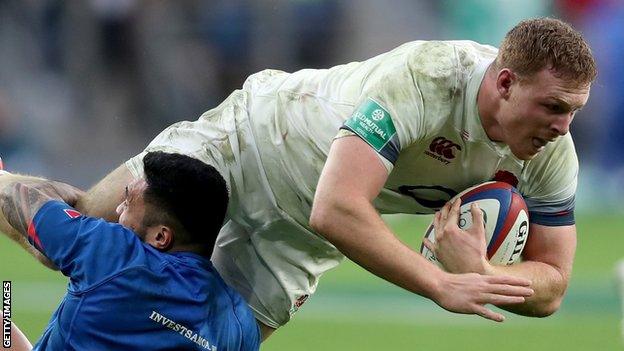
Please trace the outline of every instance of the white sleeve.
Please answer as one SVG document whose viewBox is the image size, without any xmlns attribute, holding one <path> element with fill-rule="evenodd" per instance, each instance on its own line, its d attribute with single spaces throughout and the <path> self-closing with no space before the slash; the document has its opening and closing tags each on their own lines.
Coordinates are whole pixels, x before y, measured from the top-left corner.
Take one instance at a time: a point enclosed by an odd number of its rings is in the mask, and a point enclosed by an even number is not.
<svg viewBox="0 0 624 351">
<path fill-rule="evenodd" d="M 438 111 L 452 108 L 453 93 L 457 90 L 458 80 L 458 65 L 456 51 L 452 44 L 441 42 L 423 42 L 410 50 L 389 57 L 380 63 L 377 68 L 370 73 L 363 87 L 363 92 L 352 116 L 346 120 L 342 128 L 349 130 L 363 139 L 381 155 L 390 165 L 394 165 L 403 149 L 426 137 L 428 131 L 436 128 L 435 124 L 440 122 Z M 430 111 L 426 111 L 425 106 L 429 106 Z"/>
<path fill-rule="evenodd" d="M 574 212 L 578 170 L 578 161 L 572 139 L 569 134 L 554 144 L 550 150 L 546 150 L 530 161 L 523 171 L 522 181 L 519 185 L 520 192 L 524 195 L 530 214 L 531 223 L 553 226 L 574 224 Z"/>
</svg>

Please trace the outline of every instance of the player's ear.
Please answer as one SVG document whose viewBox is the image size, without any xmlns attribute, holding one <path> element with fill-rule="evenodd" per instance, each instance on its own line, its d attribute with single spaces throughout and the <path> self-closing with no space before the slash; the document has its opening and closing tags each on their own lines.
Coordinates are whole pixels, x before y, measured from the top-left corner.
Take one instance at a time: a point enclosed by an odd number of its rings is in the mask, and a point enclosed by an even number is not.
<svg viewBox="0 0 624 351">
<path fill-rule="evenodd" d="M 173 230 L 169 227 L 164 225 L 159 225 L 148 228 L 148 234 L 145 239 L 145 242 L 160 251 L 167 251 L 172 248 L 173 244 L 174 236 Z"/>
<path fill-rule="evenodd" d="M 517 76 L 511 70 L 507 68 L 502 68 L 498 73 L 496 81 L 496 87 L 499 94 L 505 101 L 509 97 L 510 93 L 511 87 L 516 80 L 517 80 Z"/>
</svg>

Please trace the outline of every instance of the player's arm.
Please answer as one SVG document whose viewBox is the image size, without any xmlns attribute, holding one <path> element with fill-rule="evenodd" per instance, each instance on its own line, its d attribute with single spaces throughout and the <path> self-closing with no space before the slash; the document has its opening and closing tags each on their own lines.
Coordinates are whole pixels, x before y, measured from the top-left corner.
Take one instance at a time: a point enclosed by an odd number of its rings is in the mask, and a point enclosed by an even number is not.
<svg viewBox="0 0 624 351">
<path fill-rule="evenodd" d="M 101 219 L 84 216 L 72 207 L 85 193 L 64 183 L 24 177 L 18 177 L 9 182 L 0 175 L 0 211 L 6 222 L 0 225 L 0 230 L 12 228 L 24 239 L 29 241 L 33 250 L 37 250 L 54 264 L 65 275 L 73 278 L 72 283 L 76 289 L 82 289 L 92 285 L 114 272 L 124 268 L 140 257 L 143 247 L 139 238 L 134 232 L 120 225 L 109 223 Z"/>
<path fill-rule="evenodd" d="M 57 199 L 73 204 L 82 195 L 82 191 L 69 185 L 35 177 L 5 173 L 0 176 L 0 230 L 34 256 L 42 263 L 52 269 L 56 269 L 53 263 L 32 246 L 28 241 L 28 225 L 35 214 L 46 201 Z"/>
<path fill-rule="evenodd" d="M 523 262 L 508 266 L 491 266 L 487 268 L 489 274 L 508 274 L 529 279 L 533 282 L 532 287 L 535 291 L 534 295 L 526 300 L 524 304 L 509 306 L 500 306 L 509 311 L 528 316 L 543 317 L 551 315 L 558 310 L 566 292 L 571 274 L 576 247 L 576 229 L 575 225 L 561 226 L 547 226 L 536 224 L 531 224 L 528 239 L 523 254 Z"/>
<path fill-rule="evenodd" d="M 0 220 L 0 230 L 6 233 L 14 233 L 13 229 L 22 236 L 28 237 L 28 227 L 37 211 L 47 202 L 51 200 L 61 200 L 71 205 L 75 203 L 83 192 L 78 189 L 66 184 L 34 177 L 8 174 L 0 176 L 0 197 L 2 213 Z"/>
<path fill-rule="evenodd" d="M 387 171 L 374 150 L 359 137 L 351 136 L 336 139 L 333 143 L 316 191 L 310 222 L 312 227 L 331 242 L 348 257 L 366 269 L 384 279 L 410 291 L 429 298 L 447 310 L 460 313 L 475 314 L 500 322 L 505 318 L 484 306 L 489 303 L 496 304 L 522 303 L 533 291 L 528 287 L 531 281 L 507 276 L 488 276 L 476 274 L 451 274 L 444 272 L 400 241 L 385 224 L 373 206 L 372 201 L 379 193 L 387 178 Z"/>
<path fill-rule="evenodd" d="M 130 171 L 124 163 L 91 188 L 88 192 L 79 198 L 75 206 L 76 209 L 88 216 L 102 218 L 113 223 L 118 220 L 118 216 L 115 210 L 118 205 L 123 201 L 125 195 L 124 190 L 126 185 L 132 181 L 133 177 Z"/>
<path fill-rule="evenodd" d="M 436 215 L 434 222 L 436 233 L 436 243 L 426 242 L 427 247 L 434 251 L 436 255 L 449 271 L 458 273 L 469 272 L 476 272 L 495 276 L 500 275 L 510 275 L 530 279 L 535 293 L 522 304 L 506 305 L 498 305 L 503 309 L 522 315 L 538 317 L 544 317 L 552 314 L 558 310 L 568 285 L 576 247 L 576 231 L 574 225 L 556 226 L 548 226 L 531 223 L 530 232 L 523 254 L 523 261 L 509 266 L 496 266 L 489 263 L 486 257 L 485 233 L 482 225 L 475 225 L 483 221 L 481 211 L 473 211 L 473 220 L 475 224 L 465 231 L 457 226 L 460 202 L 448 204 Z"/>
</svg>

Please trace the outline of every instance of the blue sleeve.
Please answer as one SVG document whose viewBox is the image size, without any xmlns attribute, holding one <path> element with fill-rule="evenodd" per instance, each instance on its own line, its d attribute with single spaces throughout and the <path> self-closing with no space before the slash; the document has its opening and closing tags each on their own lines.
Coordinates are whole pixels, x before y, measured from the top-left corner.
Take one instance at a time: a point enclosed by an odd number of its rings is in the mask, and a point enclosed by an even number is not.
<svg viewBox="0 0 624 351">
<path fill-rule="evenodd" d="M 84 216 L 64 202 L 58 201 L 49 201 L 43 205 L 35 215 L 28 229 L 29 241 L 58 267 L 64 275 L 70 277 L 73 285 L 76 289 L 84 289 L 129 266 L 139 264 L 141 259 L 145 257 L 145 253 L 143 245 L 139 238 L 130 230 L 118 224 L 110 223 L 103 220 Z"/>
</svg>

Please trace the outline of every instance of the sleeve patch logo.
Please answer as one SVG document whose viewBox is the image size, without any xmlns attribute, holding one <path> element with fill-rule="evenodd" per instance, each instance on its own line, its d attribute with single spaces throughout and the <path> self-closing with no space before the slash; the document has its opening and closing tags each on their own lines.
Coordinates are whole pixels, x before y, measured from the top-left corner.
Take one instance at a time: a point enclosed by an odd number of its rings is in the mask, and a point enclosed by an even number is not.
<svg viewBox="0 0 624 351">
<path fill-rule="evenodd" d="M 383 110 L 379 109 L 377 109 L 372 112 L 372 119 L 375 121 L 379 121 L 383 119 L 385 115 Z"/>
<path fill-rule="evenodd" d="M 376 151 L 380 152 L 393 137 L 397 133 L 390 115 L 385 109 L 372 99 L 368 98 L 353 114 L 345 123 L 346 126 L 373 147 Z"/>
<path fill-rule="evenodd" d="M 68 217 L 72 219 L 79 217 L 82 215 L 81 213 L 75 210 L 71 209 L 65 209 L 63 210 Z"/>
</svg>

